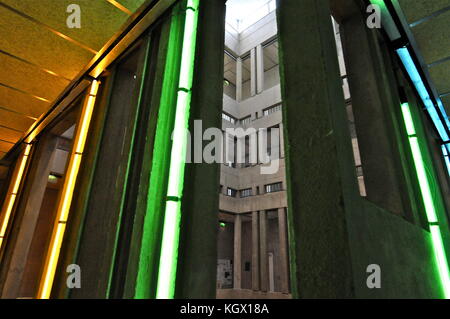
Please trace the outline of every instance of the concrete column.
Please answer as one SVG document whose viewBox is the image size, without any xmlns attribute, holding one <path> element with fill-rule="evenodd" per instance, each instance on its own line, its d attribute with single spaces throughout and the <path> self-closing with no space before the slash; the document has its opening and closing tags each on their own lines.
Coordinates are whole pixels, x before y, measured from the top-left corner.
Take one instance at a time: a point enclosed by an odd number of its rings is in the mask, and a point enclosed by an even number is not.
<svg viewBox="0 0 450 319">
<path fill-rule="evenodd" d="M 252 212 L 252 289 L 256 291 L 259 290 L 259 235 L 259 223 L 258 219 L 259 217 L 258 212 Z"/>
<path fill-rule="evenodd" d="M 278 219 L 279 241 L 280 268 L 281 286 L 281 292 L 285 293 L 289 293 L 289 269 L 288 248 L 287 225 L 285 208 L 278 208 Z"/>
<path fill-rule="evenodd" d="M 242 60 L 239 56 L 236 61 L 236 98 L 237 102 L 241 102 L 242 100 Z"/>
<path fill-rule="evenodd" d="M 352 149 L 338 64 L 334 34 L 330 17 L 331 13 L 328 0 L 283 0 L 278 2 L 277 13 L 279 42 L 284 51 L 280 61 L 281 87 L 284 111 L 284 123 L 287 129 L 285 139 L 289 148 L 285 149 L 289 174 L 286 178 L 290 179 L 288 192 L 292 224 L 290 225 L 295 243 L 295 271 L 292 275 L 291 290 L 294 298 L 354 298 L 352 264 L 351 260 L 347 218 L 352 208 L 351 192 L 357 192 L 357 186 L 355 182 Z"/>
<path fill-rule="evenodd" d="M 257 72 L 256 65 L 256 49 L 254 48 L 252 48 L 250 52 L 250 66 L 251 64 L 250 73 L 250 90 L 251 96 L 257 95 L 256 94 L 257 83 L 256 72 Z"/>
<path fill-rule="evenodd" d="M 284 158 L 285 156 L 284 136 L 284 127 L 283 123 L 280 123 L 279 126 L 280 145 L 280 158 Z"/>
<path fill-rule="evenodd" d="M 268 273 L 268 265 L 267 242 L 267 215 L 266 211 L 260 211 L 259 216 L 260 243 L 260 291 L 268 291 L 269 278 Z"/>
<path fill-rule="evenodd" d="M 241 215 L 235 215 L 234 230 L 234 249 L 233 272 L 233 289 L 241 289 L 241 284 L 242 262 L 242 220 Z"/>
<path fill-rule="evenodd" d="M 264 62 L 263 49 L 261 44 L 259 44 L 256 48 L 256 69 L 257 89 L 257 93 L 260 94 L 264 89 Z"/>
<path fill-rule="evenodd" d="M 208 299 L 215 298 L 216 294 L 217 262 L 217 232 L 219 201 L 219 196 L 217 189 L 220 178 L 220 164 L 192 163 L 186 165 L 186 169 L 182 203 L 182 228 L 180 234 L 179 263 L 177 277 L 176 298 L 189 299 Z M 221 127 L 221 119 L 218 115 L 222 113 L 223 95 L 223 81 L 225 30 L 225 0 L 219 1 L 204 1 L 200 2 L 195 71 L 192 92 L 191 112 L 189 130 L 193 130 L 193 120 L 202 119 L 204 128 L 215 127 Z"/>
<path fill-rule="evenodd" d="M 388 111 L 392 101 L 389 97 L 390 88 L 385 75 L 383 74 L 385 69 L 380 55 L 380 50 L 377 37 L 374 30 L 367 28 L 364 16 L 358 11 L 350 17 L 344 20 L 341 25 L 343 46 L 356 129 L 364 176 L 364 181 L 368 200 L 392 212 L 403 215 L 405 211 L 411 211 L 403 206 L 402 194 L 406 195 L 408 191 L 400 189 L 399 175 L 402 170 L 399 163 L 398 147 L 393 147 L 395 140 L 394 132 Z M 405 197 L 404 203 L 409 202 Z"/>
</svg>

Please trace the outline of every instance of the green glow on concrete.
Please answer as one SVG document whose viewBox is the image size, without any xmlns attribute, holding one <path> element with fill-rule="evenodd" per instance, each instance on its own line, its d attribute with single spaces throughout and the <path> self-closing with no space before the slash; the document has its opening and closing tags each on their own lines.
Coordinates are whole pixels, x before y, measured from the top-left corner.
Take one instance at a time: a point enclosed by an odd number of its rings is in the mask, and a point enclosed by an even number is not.
<svg viewBox="0 0 450 319">
<path fill-rule="evenodd" d="M 187 142 L 187 134 L 191 97 L 190 91 L 192 87 L 196 43 L 198 16 L 198 10 L 199 0 L 188 0 L 185 20 L 183 42 L 178 93 L 171 155 L 167 197 L 168 196 L 180 199 L 182 195 Z M 164 220 L 163 236 L 158 276 L 157 291 L 156 297 L 160 299 L 169 299 L 174 297 L 177 265 L 180 228 L 181 212 L 180 202 L 167 201 Z"/>
<path fill-rule="evenodd" d="M 416 132 L 414 122 L 411 115 L 410 108 L 408 103 L 403 103 L 401 106 L 404 120 L 412 153 L 423 201 L 425 208 L 426 214 L 430 229 L 432 240 L 433 249 L 445 298 L 450 299 L 450 281 L 448 263 L 442 240 L 442 237 L 436 211 L 436 206 L 432 191 L 430 187 L 430 179 L 433 178 L 431 174 L 427 174 L 426 165 L 423 159 L 422 152 Z"/>
<path fill-rule="evenodd" d="M 445 250 L 443 245 L 441 232 L 439 225 L 430 225 L 430 230 L 432 238 L 434 249 L 436 260 L 441 278 L 444 294 L 446 299 L 450 299 L 450 283 L 449 270 Z"/>
<path fill-rule="evenodd" d="M 165 193 L 169 163 L 167 159 L 167 155 L 170 151 L 171 141 L 171 136 L 176 103 L 176 93 L 179 71 L 178 69 L 181 56 L 180 37 L 183 28 L 182 19 L 175 13 L 171 19 L 168 35 L 167 52 L 164 63 L 164 75 L 159 102 L 159 108 L 154 141 L 151 172 L 147 197 L 147 210 L 144 220 L 138 271 L 136 281 L 135 294 L 134 298 L 139 299 L 148 299 L 154 297 L 154 288 L 156 284 L 157 261 L 159 258 L 160 238 L 159 236 L 163 210 L 165 205 Z"/>
<path fill-rule="evenodd" d="M 119 238 L 121 230 L 122 221 L 125 202 L 125 197 L 127 192 L 128 184 L 128 177 L 130 172 L 132 160 L 132 156 L 134 149 L 134 145 L 136 137 L 136 127 L 140 111 L 139 111 L 142 105 L 142 101 L 145 88 L 147 84 L 145 80 L 148 68 L 149 61 L 150 57 L 150 46 L 151 42 L 149 39 L 146 44 L 145 51 L 145 59 L 140 79 L 135 78 L 135 81 L 140 81 L 135 85 L 139 87 L 139 92 L 133 124 L 134 128 L 132 132 L 132 136 L 130 144 L 130 148 L 127 161 L 126 171 L 124 179 L 124 186 L 122 192 L 119 215 L 118 220 L 115 237 L 113 254 L 112 259 L 113 262 L 111 266 L 110 271 L 108 282 L 107 294 L 107 298 L 110 298 L 112 282 L 114 274 L 116 258 L 118 247 Z"/>
</svg>

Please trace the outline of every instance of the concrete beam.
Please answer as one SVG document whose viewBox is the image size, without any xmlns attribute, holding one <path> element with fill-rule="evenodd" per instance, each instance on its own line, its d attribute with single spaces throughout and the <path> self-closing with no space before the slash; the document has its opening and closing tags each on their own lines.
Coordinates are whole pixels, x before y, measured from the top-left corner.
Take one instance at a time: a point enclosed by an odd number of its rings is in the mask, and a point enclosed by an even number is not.
<svg viewBox="0 0 450 319">
<path fill-rule="evenodd" d="M 236 61 L 236 100 L 237 102 L 241 102 L 242 100 L 242 60 L 239 56 Z"/>
<path fill-rule="evenodd" d="M 256 49 L 254 48 L 252 48 L 250 52 L 250 65 L 251 63 L 250 72 L 250 94 L 251 96 L 255 96 L 257 91 L 257 82 L 256 71 L 257 73 L 256 64 Z"/>
<path fill-rule="evenodd" d="M 264 89 L 264 60 L 263 49 L 261 44 L 259 44 L 256 48 L 256 72 L 257 92 L 258 94 L 262 93 Z"/>
<path fill-rule="evenodd" d="M 259 228 L 259 214 L 255 210 L 252 214 L 252 290 L 256 291 L 259 290 L 260 285 L 259 284 Z"/>
<path fill-rule="evenodd" d="M 267 242 L 267 215 L 266 211 L 260 211 L 259 216 L 259 227 L 260 241 L 259 245 L 260 251 L 260 290 L 266 292 L 268 291 L 269 285 L 268 265 Z"/>
<path fill-rule="evenodd" d="M 234 228 L 234 249 L 233 272 L 233 289 L 241 289 L 242 267 L 242 220 L 241 215 L 237 214 L 239 215 L 235 215 Z"/>
<path fill-rule="evenodd" d="M 289 293 L 289 265 L 288 248 L 287 225 L 286 215 L 285 208 L 278 208 L 278 219 L 279 241 L 280 268 L 281 286 L 281 292 L 285 293 Z"/>
</svg>

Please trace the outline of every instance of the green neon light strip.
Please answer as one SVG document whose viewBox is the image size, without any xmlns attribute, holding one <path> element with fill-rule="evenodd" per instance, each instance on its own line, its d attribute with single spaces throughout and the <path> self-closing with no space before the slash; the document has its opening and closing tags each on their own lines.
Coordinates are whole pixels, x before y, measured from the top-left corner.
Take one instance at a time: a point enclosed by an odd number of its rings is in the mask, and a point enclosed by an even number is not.
<svg viewBox="0 0 450 319">
<path fill-rule="evenodd" d="M 179 85 L 179 89 L 184 89 L 178 91 L 173 141 L 171 153 L 170 167 L 167 196 L 181 198 L 183 186 L 186 151 L 186 143 L 191 97 L 192 79 L 194 64 L 198 17 L 198 10 L 199 0 L 188 0 L 185 21 L 181 63 Z M 167 201 L 164 220 L 163 236 L 160 259 L 156 297 L 159 299 L 169 299 L 174 297 L 178 254 L 178 250 L 181 214 L 180 206 L 180 202 Z"/>
<path fill-rule="evenodd" d="M 408 103 L 403 103 L 401 106 L 403 117 L 411 149 L 422 196 L 430 229 L 433 247 L 433 248 L 445 298 L 450 299 L 450 281 L 448 264 L 442 240 L 442 237 L 436 212 L 436 207 L 430 186 L 429 176 L 427 173 L 415 128 Z"/>
<path fill-rule="evenodd" d="M 446 299 L 450 299 L 450 281 L 448 264 L 446 255 L 443 244 L 442 239 L 440 228 L 438 225 L 430 225 L 430 230 L 432 238 L 435 254 L 436 260 L 441 278 L 444 294 Z"/>
<path fill-rule="evenodd" d="M 438 222 L 436 214 L 436 210 L 428 178 L 426 172 L 418 140 L 416 136 L 410 136 L 409 140 L 413 156 L 417 174 L 423 199 L 427 216 L 428 221 L 429 223 Z"/>
<path fill-rule="evenodd" d="M 404 103 L 401 105 L 402 111 L 402 112 L 406 128 L 408 136 L 415 135 L 416 133 L 410 110 L 408 103 Z"/>
<path fill-rule="evenodd" d="M 167 183 L 167 174 L 170 164 L 167 160 L 167 156 L 170 152 L 171 138 L 173 121 L 175 114 L 177 85 L 179 77 L 179 67 L 181 56 L 181 37 L 180 35 L 183 31 L 183 21 L 179 14 L 173 14 L 170 23 L 163 28 L 161 39 L 164 39 L 164 35 L 168 34 L 167 44 L 167 48 L 162 41 L 160 48 L 161 54 L 167 51 L 164 64 L 163 75 L 163 81 L 161 89 L 161 95 L 159 99 L 159 105 L 153 150 L 152 165 L 150 176 L 146 213 L 144 220 L 141 248 L 137 278 L 134 298 L 139 299 L 147 299 L 155 297 L 157 267 L 159 266 L 160 233 L 162 218 L 162 213 L 164 209 Z M 172 9 L 176 12 L 179 5 Z"/>
</svg>

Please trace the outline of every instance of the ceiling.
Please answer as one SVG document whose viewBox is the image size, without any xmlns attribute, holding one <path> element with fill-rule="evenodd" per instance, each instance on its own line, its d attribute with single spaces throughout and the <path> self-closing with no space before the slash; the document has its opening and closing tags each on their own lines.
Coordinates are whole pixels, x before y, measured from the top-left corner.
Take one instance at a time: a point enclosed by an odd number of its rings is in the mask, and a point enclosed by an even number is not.
<svg viewBox="0 0 450 319">
<path fill-rule="evenodd" d="M 397 0 L 400 6 L 405 19 L 409 25 L 409 28 L 417 44 L 418 50 L 423 60 L 424 68 L 428 71 L 431 81 L 440 97 L 449 116 L 450 114 L 450 0 Z"/>
<path fill-rule="evenodd" d="M 55 100 L 96 54 L 130 17 L 146 0 L 0 0 L 0 160 L 42 114 L 47 111 Z M 69 4 L 79 4 L 81 11 L 81 28 L 69 28 L 65 22 L 71 13 L 66 11 Z"/>
</svg>

